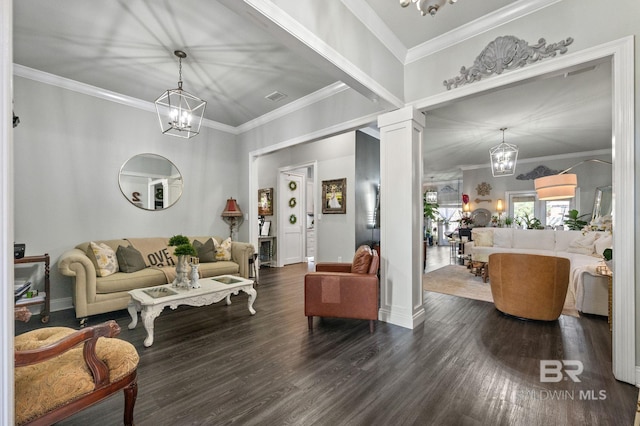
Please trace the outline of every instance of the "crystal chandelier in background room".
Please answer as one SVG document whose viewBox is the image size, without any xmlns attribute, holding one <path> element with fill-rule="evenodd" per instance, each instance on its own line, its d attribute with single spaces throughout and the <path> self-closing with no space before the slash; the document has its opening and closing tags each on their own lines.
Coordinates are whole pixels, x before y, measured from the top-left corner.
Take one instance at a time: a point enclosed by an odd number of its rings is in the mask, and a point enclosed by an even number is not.
<svg viewBox="0 0 640 426">
<path fill-rule="evenodd" d="M 494 147 L 489 150 L 491 163 L 492 175 L 495 177 L 508 176 L 513 175 L 515 171 L 518 153 L 518 149 L 517 146 L 510 144 L 504 142 L 504 133 L 507 128 L 502 128 L 500 129 L 503 133 L 502 138 L 502 143 Z"/>
</svg>

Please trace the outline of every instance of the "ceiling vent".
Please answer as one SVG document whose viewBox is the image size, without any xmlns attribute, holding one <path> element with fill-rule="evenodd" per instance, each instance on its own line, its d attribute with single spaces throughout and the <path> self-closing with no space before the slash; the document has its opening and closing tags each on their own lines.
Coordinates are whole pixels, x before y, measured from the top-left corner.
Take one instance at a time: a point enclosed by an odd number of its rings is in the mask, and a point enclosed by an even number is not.
<svg viewBox="0 0 640 426">
<path fill-rule="evenodd" d="M 274 91 L 274 92 L 264 97 L 267 99 L 271 101 L 276 102 L 286 97 L 287 97 L 287 95 L 277 91 Z"/>
</svg>

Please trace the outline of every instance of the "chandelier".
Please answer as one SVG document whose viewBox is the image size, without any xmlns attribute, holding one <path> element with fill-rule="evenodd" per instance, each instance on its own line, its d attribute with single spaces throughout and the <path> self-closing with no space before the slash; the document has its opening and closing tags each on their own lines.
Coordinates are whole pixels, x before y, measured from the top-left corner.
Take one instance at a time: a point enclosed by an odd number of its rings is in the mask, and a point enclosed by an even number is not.
<svg viewBox="0 0 640 426">
<path fill-rule="evenodd" d="M 406 7 L 415 2 L 417 10 L 421 13 L 422 16 L 429 14 L 434 17 L 438 10 L 447 3 L 453 4 L 458 0 L 400 0 L 400 4 L 402 7 Z"/>
<path fill-rule="evenodd" d="M 186 58 L 188 54 L 177 49 L 173 54 L 179 58 L 179 80 L 177 89 L 169 89 L 156 99 L 155 104 L 162 133 L 184 138 L 191 138 L 198 134 L 200 129 L 207 102 L 183 90 L 182 85 L 182 59 Z"/>
<path fill-rule="evenodd" d="M 502 143 L 494 147 L 489 150 L 490 156 L 492 174 L 494 177 L 509 176 L 514 174 L 517 160 L 518 152 L 517 146 L 510 144 L 504 142 L 504 131 L 508 128 L 499 129 L 503 132 Z"/>
</svg>

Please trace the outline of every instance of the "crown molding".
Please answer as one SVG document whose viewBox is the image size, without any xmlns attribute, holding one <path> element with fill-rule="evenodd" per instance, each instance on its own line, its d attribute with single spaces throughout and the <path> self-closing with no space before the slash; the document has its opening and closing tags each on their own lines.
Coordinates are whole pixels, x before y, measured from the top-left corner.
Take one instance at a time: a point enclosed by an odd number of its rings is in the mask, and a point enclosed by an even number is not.
<svg viewBox="0 0 640 426">
<path fill-rule="evenodd" d="M 517 164 L 527 164 L 566 159 L 571 159 L 583 157 L 589 157 L 605 155 L 612 155 L 612 149 L 608 148 L 607 149 L 579 152 L 546 156 L 522 159 L 518 157 Z M 488 168 L 492 167 L 490 163 L 484 163 L 486 164 L 468 165 L 458 166 L 462 171 Z"/>
<path fill-rule="evenodd" d="M 53 86 L 127 106 L 156 114 L 155 103 L 139 99 L 90 85 L 42 71 L 20 65 L 14 63 L 13 68 L 14 75 Z M 349 89 L 349 86 L 342 82 L 337 82 L 294 101 L 253 120 L 236 127 L 231 126 L 208 119 L 203 118 L 201 126 L 232 134 L 237 135 L 287 115 L 293 112 Z"/>
<path fill-rule="evenodd" d="M 272 1 L 268 0 L 244 0 L 244 2 L 291 36 L 301 42 L 328 61 L 353 80 L 345 83 L 355 88 L 354 83 L 373 93 L 371 95 L 363 94 L 373 102 L 383 102 L 395 108 L 404 107 L 404 102 L 381 84 L 359 68 L 319 37 L 285 12 Z"/>
<path fill-rule="evenodd" d="M 146 111 L 156 113 L 155 104 L 152 102 L 132 97 L 73 80 L 17 64 L 13 64 L 13 71 L 14 75 L 35 81 L 72 91 L 116 103 Z M 202 119 L 202 126 L 224 132 L 233 134 L 237 134 L 237 128 L 207 119 Z"/>
<path fill-rule="evenodd" d="M 483 33 L 557 3 L 563 0 L 521 0 L 510 4 L 497 10 L 448 32 L 427 41 L 408 50 L 404 64 L 406 65 L 479 35 Z"/>
<path fill-rule="evenodd" d="M 240 134 L 285 116 L 310 105 L 335 95 L 351 88 L 344 83 L 339 81 L 289 103 L 277 109 L 267 113 L 253 120 L 247 122 L 235 128 L 237 133 Z"/>
<path fill-rule="evenodd" d="M 365 0 L 341 0 L 342 2 L 361 23 L 395 56 L 400 62 L 404 64 L 407 56 L 408 50 L 395 34 L 384 22 L 380 17 L 369 5 Z"/>
</svg>

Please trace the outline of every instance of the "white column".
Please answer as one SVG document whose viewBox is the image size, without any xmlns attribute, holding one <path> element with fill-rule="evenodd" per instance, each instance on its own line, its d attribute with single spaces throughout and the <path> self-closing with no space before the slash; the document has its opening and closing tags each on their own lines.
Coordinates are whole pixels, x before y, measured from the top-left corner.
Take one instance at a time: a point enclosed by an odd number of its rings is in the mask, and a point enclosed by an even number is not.
<svg viewBox="0 0 640 426">
<path fill-rule="evenodd" d="M 381 137 L 380 163 L 381 179 L 381 288 L 379 320 L 412 329 L 424 321 L 425 315 L 423 304 L 422 275 L 422 235 L 423 213 L 421 185 L 422 177 L 422 139 L 425 122 L 423 114 L 415 111 L 411 106 L 382 115 L 377 119 Z"/>
</svg>

